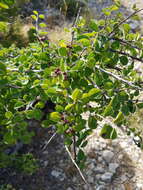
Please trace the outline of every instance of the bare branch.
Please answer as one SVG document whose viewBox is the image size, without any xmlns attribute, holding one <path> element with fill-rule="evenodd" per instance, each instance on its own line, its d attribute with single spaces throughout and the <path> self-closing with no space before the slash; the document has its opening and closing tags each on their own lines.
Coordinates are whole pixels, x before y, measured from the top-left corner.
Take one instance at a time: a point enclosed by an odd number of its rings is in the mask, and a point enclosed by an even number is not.
<svg viewBox="0 0 143 190">
<path fill-rule="evenodd" d="M 127 56 L 133 59 L 134 60 L 136 60 L 143 63 L 143 59 L 141 59 L 137 57 L 133 56 L 128 53 L 126 53 L 124 52 L 111 49 L 108 49 L 112 52 L 113 52 L 123 55 Z"/>
<path fill-rule="evenodd" d="M 77 15 L 74 20 L 73 25 L 72 23 L 72 28 L 76 27 L 77 22 L 79 18 L 81 10 L 81 6 L 78 10 Z M 76 31 L 72 30 L 72 34 L 70 35 L 72 35 L 71 44 L 72 46 L 73 43 L 75 32 Z"/>
<path fill-rule="evenodd" d="M 90 187 L 89 183 L 87 182 L 79 167 L 78 166 L 75 161 L 72 157 L 72 156 L 67 146 L 65 144 L 65 148 L 71 160 L 77 169 L 81 177 L 85 184 L 86 184 Z"/>
<path fill-rule="evenodd" d="M 116 31 L 120 25 L 121 25 L 131 18 L 132 17 L 143 10 L 143 8 L 141 9 L 140 9 L 136 11 L 130 15 L 126 18 L 119 22 L 116 26 L 109 34 L 109 36 L 113 36 L 116 32 Z"/>
<path fill-rule="evenodd" d="M 98 66 L 95 66 L 96 69 L 100 70 L 100 71 L 105 73 L 120 81 L 135 89 L 143 91 L 143 88 L 142 88 L 138 86 L 137 86 L 131 82 L 126 80 L 115 74 L 105 70 L 102 68 Z"/>
<path fill-rule="evenodd" d="M 42 149 L 43 150 L 45 150 L 49 144 L 57 134 L 56 131 L 50 138 L 47 143 L 46 143 Z"/>
<path fill-rule="evenodd" d="M 136 46 L 131 44 L 132 42 L 131 40 L 131 42 L 118 38 L 114 37 L 110 39 L 115 40 L 121 42 L 123 44 L 125 44 L 133 48 L 140 50 L 142 50 L 142 49 Z"/>
</svg>

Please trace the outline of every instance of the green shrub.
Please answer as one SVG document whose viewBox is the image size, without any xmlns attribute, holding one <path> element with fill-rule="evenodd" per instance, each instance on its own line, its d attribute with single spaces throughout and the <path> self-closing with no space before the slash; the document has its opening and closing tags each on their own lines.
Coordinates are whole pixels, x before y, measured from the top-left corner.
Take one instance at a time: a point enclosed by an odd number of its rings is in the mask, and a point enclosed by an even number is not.
<svg viewBox="0 0 143 190">
<path fill-rule="evenodd" d="M 3 154 L 6 149 L 20 141 L 25 144 L 30 142 L 33 133 L 28 132 L 28 125 L 26 121 L 32 119 L 41 121 L 41 126 L 46 128 L 55 125 L 58 133 L 63 134 L 65 139 L 65 144 L 68 146 L 74 145 L 75 159 L 81 167 L 85 159 L 83 148 L 87 144 L 86 137 L 92 133 L 92 131 L 98 127 L 98 122 L 103 120 L 107 117 L 112 118 L 112 122 L 119 126 L 126 124 L 126 117 L 135 112 L 137 107 L 142 108 L 142 103 L 136 100 L 141 91 L 143 91 L 142 84 L 142 80 L 134 68 L 135 60 L 143 62 L 143 54 L 142 50 L 143 44 L 143 37 L 138 33 L 132 33 L 129 25 L 125 22 L 134 15 L 137 11 L 132 15 L 126 19 L 120 14 L 111 19 L 110 14 L 119 8 L 119 3 L 104 10 L 104 14 L 109 18 L 105 20 L 92 20 L 86 25 L 84 20 L 80 17 L 73 27 L 72 40 L 70 44 L 60 41 L 58 46 L 40 38 L 42 33 L 38 30 L 36 24 L 36 33 L 38 41 L 30 44 L 25 48 L 20 49 L 13 46 L 9 48 L 0 48 L 0 117 L 1 153 Z M 116 129 L 112 125 L 107 123 L 101 130 L 100 134 L 103 138 L 114 139 L 117 137 Z M 41 110 L 48 100 L 51 100 L 56 106 L 54 111 L 46 113 L 46 117 L 42 120 L 44 114 Z M 82 116 L 85 111 L 91 111 L 87 122 Z M 35 11 L 33 17 L 37 23 L 39 14 Z M 35 106 L 31 103 L 38 98 L 38 102 Z M 28 170 L 27 161 L 24 166 L 26 171 Z M 33 165 L 30 170 L 36 168 Z"/>
</svg>

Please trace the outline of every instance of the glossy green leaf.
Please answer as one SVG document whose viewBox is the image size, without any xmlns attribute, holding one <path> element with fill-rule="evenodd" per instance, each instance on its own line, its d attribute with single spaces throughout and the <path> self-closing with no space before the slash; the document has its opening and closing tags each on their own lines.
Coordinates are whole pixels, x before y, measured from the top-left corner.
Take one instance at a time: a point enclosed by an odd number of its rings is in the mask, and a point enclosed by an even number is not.
<svg viewBox="0 0 143 190">
<path fill-rule="evenodd" d="M 97 118 L 96 120 L 95 116 L 90 116 L 88 120 L 88 124 L 89 128 L 94 129 L 98 128 L 97 127 Z"/>
<path fill-rule="evenodd" d="M 81 98 L 82 94 L 82 91 L 81 90 L 76 88 L 73 92 L 71 96 L 71 98 L 75 101 Z"/>
<path fill-rule="evenodd" d="M 105 139 L 112 139 L 112 140 L 117 138 L 117 133 L 115 129 L 116 128 L 114 128 L 111 126 L 107 124 L 105 124 L 102 129 L 100 133 L 101 136 Z"/>
<path fill-rule="evenodd" d="M 51 114 L 50 112 L 50 120 L 55 121 L 56 122 L 61 120 L 61 116 L 60 113 L 56 112 L 52 112 Z"/>
</svg>

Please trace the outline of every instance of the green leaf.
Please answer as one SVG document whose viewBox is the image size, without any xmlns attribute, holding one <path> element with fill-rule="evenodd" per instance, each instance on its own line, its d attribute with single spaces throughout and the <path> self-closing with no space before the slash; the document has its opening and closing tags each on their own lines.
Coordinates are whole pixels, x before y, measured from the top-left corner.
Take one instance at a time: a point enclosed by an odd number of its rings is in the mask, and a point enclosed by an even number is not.
<svg viewBox="0 0 143 190">
<path fill-rule="evenodd" d="M 65 111 L 71 110 L 74 105 L 75 104 L 69 104 L 65 107 Z"/>
<path fill-rule="evenodd" d="M 38 12 L 35 10 L 32 12 L 36 15 L 38 15 Z"/>
<path fill-rule="evenodd" d="M 37 19 L 38 18 L 34 15 L 31 15 L 32 19 L 36 21 Z"/>
<path fill-rule="evenodd" d="M 5 75 L 6 73 L 6 66 L 2 63 L 0 63 L 0 75 Z"/>
<path fill-rule="evenodd" d="M 78 152 L 77 158 L 79 159 L 77 160 L 81 160 L 85 159 L 85 155 L 83 151 L 80 149 Z"/>
<path fill-rule="evenodd" d="M 40 14 L 39 17 L 41 19 L 45 19 L 45 16 L 42 14 Z"/>
<path fill-rule="evenodd" d="M 97 24 L 95 20 L 92 19 L 89 24 L 89 26 L 93 31 L 98 32 L 99 29 Z"/>
<path fill-rule="evenodd" d="M 82 94 L 82 91 L 81 90 L 76 88 L 73 92 L 71 96 L 71 98 L 75 101 L 76 101 L 81 98 Z"/>
<path fill-rule="evenodd" d="M 62 56 L 67 56 L 67 49 L 65 47 L 61 47 L 59 50 L 59 54 Z"/>
<path fill-rule="evenodd" d="M 111 100 L 107 106 L 106 107 L 103 113 L 104 116 L 108 116 L 111 115 L 113 110 L 112 107 L 113 102 L 114 98 L 112 99 Z"/>
<path fill-rule="evenodd" d="M 88 120 L 88 124 L 89 128 L 94 129 L 98 128 L 97 127 L 97 121 L 95 117 L 96 116 L 90 116 Z"/>
<path fill-rule="evenodd" d="M 13 113 L 10 111 L 9 111 L 5 113 L 5 117 L 8 119 L 9 119 L 13 117 Z"/>
<path fill-rule="evenodd" d="M 1 2 L 0 3 L 0 8 L 9 9 L 9 6 Z"/>
<path fill-rule="evenodd" d="M 143 103 L 138 103 L 137 106 L 140 110 L 141 109 L 143 108 Z"/>
<path fill-rule="evenodd" d="M 116 128 L 114 128 L 111 126 L 107 124 L 105 124 L 102 129 L 100 133 L 101 136 L 105 139 L 112 139 L 112 140 L 117 138 L 117 133 L 115 129 Z"/>
<path fill-rule="evenodd" d="M 25 106 L 25 103 L 22 101 L 19 100 L 15 103 L 14 108 L 17 109 L 18 109 Z"/>
<path fill-rule="evenodd" d="M 122 124 L 120 123 L 124 120 L 124 116 L 122 112 L 120 111 L 114 121 L 115 124 Z"/>
<path fill-rule="evenodd" d="M 42 111 L 38 109 L 34 109 L 36 110 L 30 110 L 26 111 L 26 115 L 27 119 L 33 119 L 40 120 L 42 117 Z"/>
<path fill-rule="evenodd" d="M 88 95 L 89 97 L 94 95 L 95 96 L 101 93 L 101 90 L 97 88 L 92 88 L 88 93 Z"/>
<path fill-rule="evenodd" d="M 127 56 L 121 56 L 120 59 L 121 64 L 126 65 L 128 64 L 128 60 Z"/>
<path fill-rule="evenodd" d="M 42 28 L 44 28 L 48 26 L 44 23 L 40 23 L 39 26 Z"/>
<path fill-rule="evenodd" d="M 55 121 L 53 122 L 57 122 L 61 120 L 61 116 L 60 113 L 56 112 L 52 112 L 51 114 L 50 112 L 50 120 Z"/>
</svg>

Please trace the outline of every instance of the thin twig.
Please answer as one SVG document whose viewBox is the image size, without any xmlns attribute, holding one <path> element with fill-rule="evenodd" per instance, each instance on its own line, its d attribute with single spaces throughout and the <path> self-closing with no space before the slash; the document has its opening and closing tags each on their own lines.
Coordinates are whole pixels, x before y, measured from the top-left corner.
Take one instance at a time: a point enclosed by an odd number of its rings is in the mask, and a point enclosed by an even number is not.
<svg viewBox="0 0 143 190">
<path fill-rule="evenodd" d="M 87 184 L 89 187 L 89 184 L 86 180 L 80 169 L 73 158 L 72 157 L 72 156 L 67 146 L 65 144 L 65 148 L 71 160 L 77 169 L 81 177 L 85 184 Z"/>
<path fill-rule="evenodd" d="M 46 143 L 42 149 L 43 150 L 45 150 L 49 144 L 57 134 L 56 131 L 50 138 L 47 143 Z"/>
<path fill-rule="evenodd" d="M 74 158 L 75 162 L 76 160 L 76 155 L 77 157 L 76 150 L 76 137 L 77 136 L 73 135 L 73 146 Z"/>
<path fill-rule="evenodd" d="M 143 88 L 142 88 L 138 86 L 137 86 L 131 82 L 126 80 L 115 74 L 105 70 L 102 68 L 98 66 L 95 66 L 96 69 L 100 70 L 100 71 L 105 73 L 120 81 L 126 84 L 131 87 L 136 89 L 139 90 L 143 91 Z"/>
<path fill-rule="evenodd" d="M 143 8 L 141 9 L 140 9 L 136 11 L 130 15 L 126 18 L 119 22 L 116 26 L 109 34 L 110 37 L 112 35 L 113 36 L 118 28 L 118 27 L 124 23 L 128 20 L 139 12 L 143 10 Z"/>
<path fill-rule="evenodd" d="M 73 24 L 72 25 L 72 29 L 75 27 L 76 27 L 77 22 L 79 18 L 81 10 L 81 6 L 78 10 L 77 15 L 74 20 Z M 73 29 L 72 32 L 71 36 L 72 34 L 71 45 L 73 44 L 73 43 L 75 32 Z"/>
<path fill-rule="evenodd" d="M 131 44 L 132 42 L 127 41 L 119 38 L 114 37 L 109 39 L 114 40 L 115 40 L 127 45 L 133 48 L 140 50 L 142 50 L 142 49 L 136 46 Z"/>
<path fill-rule="evenodd" d="M 127 56 L 133 59 L 134 60 L 136 60 L 143 63 L 143 59 L 141 59 L 137 57 L 133 56 L 128 53 L 126 53 L 124 52 L 111 49 L 108 49 L 112 52 L 113 52 L 123 55 Z"/>
<path fill-rule="evenodd" d="M 85 77 L 94 87 L 100 89 L 94 81 L 91 81 L 93 80 L 88 77 Z"/>
</svg>

